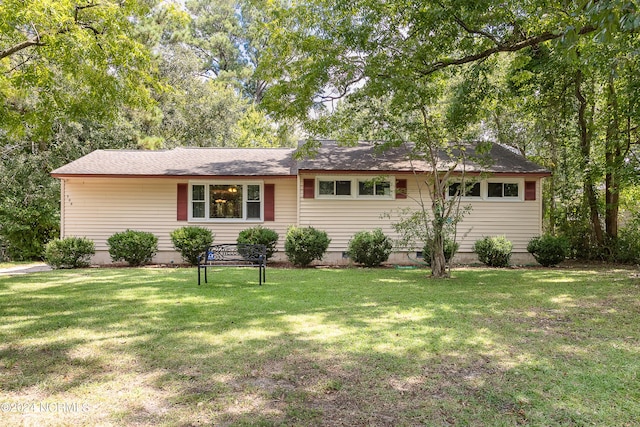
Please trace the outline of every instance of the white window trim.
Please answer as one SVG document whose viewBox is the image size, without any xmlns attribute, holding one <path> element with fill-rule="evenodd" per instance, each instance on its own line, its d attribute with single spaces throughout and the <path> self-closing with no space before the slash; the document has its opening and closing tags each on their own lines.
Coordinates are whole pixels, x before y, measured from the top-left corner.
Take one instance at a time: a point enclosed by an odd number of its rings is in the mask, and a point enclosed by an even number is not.
<svg viewBox="0 0 640 427">
<path fill-rule="evenodd" d="M 480 196 L 463 196 L 459 199 L 463 201 L 481 201 L 495 203 L 503 203 L 524 202 L 524 188 L 525 178 L 511 178 L 492 178 L 480 180 Z M 497 183 L 518 184 L 518 197 L 488 197 L 488 183 Z M 446 199 L 450 199 L 453 197 L 449 195 L 449 185 L 447 185 L 446 194 Z M 461 180 L 456 180 L 450 183 L 461 182 Z M 467 180 L 467 182 L 471 182 L 471 180 Z"/>
<path fill-rule="evenodd" d="M 390 191 L 388 195 L 358 195 L 359 185 L 359 181 L 370 181 L 379 176 L 355 175 L 321 175 L 315 177 L 315 196 L 317 199 L 340 200 L 395 200 L 395 176 L 385 175 L 384 180 L 390 182 Z M 351 185 L 351 195 L 328 195 L 320 194 L 320 181 L 350 181 Z"/>
<path fill-rule="evenodd" d="M 481 188 L 481 194 L 484 200 L 491 202 L 520 202 L 524 201 L 524 178 L 493 178 L 485 180 L 485 188 L 484 193 Z M 488 197 L 488 183 L 516 184 L 518 184 L 518 197 Z"/>
<path fill-rule="evenodd" d="M 189 181 L 188 192 L 188 221 L 199 223 L 259 223 L 264 222 L 264 181 L 246 181 L 224 180 L 211 180 L 201 181 L 197 181 Z M 243 218 L 209 218 L 210 211 L 209 190 L 210 185 L 243 185 Z M 260 189 L 260 218 L 247 218 L 248 211 L 246 203 L 251 201 L 247 200 L 248 185 L 259 185 Z M 194 218 L 193 215 L 192 185 L 205 185 L 205 214 L 204 218 Z"/>
</svg>

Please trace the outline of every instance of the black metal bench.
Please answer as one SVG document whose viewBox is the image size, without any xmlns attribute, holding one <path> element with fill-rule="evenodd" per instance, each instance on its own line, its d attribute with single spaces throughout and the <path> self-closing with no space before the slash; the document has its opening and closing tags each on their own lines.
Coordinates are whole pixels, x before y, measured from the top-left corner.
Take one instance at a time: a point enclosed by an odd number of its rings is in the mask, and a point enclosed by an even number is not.
<svg viewBox="0 0 640 427">
<path fill-rule="evenodd" d="M 259 270 L 259 285 L 266 281 L 266 246 L 262 244 L 219 244 L 209 246 L 207 250 L 198 257 L 198 284 L 200 287 L 201 281 L 201 270 L 204 270 L 204 280 L 207 284 L 207 269 L 218 267 L 257 267 Z"/>
</svg>

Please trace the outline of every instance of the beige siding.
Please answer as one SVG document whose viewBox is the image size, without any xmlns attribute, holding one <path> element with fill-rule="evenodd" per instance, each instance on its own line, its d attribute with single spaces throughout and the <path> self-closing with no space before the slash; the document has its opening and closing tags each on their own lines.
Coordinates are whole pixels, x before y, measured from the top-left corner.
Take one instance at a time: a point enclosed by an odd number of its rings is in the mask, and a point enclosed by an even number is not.
<svg viewBox="0 0 640 427">
<path fill-rule="evenodd" d="M 362 200 L 354 199 L 349 200 L 339 199 L 334 200 L 323 198 L 305 199 L 300 192 L 300 226 L 311 226 L 326 231 L 331 239 L 329 251 L 342 252 L 347 250 L 349 241 L 355 232 L 363 230 L 371 230 L 380 227 L 384 233 L 391 236 L 395 236 L 392 226 L 393 219 L 383 217 L 388 214 L 393 218 L 397 218 L 398 210 L 402 208 L 415 206 L 415 202 L 410 198 L 417 193 L 417 185 L 413 177 L 408 177 L 407 199 Z M 301 175 L 300 180 L 315 178 L 311 175 Z"/>
<path fill-rule="evenodd" d="M 106 240 L 114 233 L 130 229 L 152 232 L 159 238 L 159 250 L 155 262 L 181 262 L 180 256 L 175 253 L 169 235 L 174 229 L 187 225 L 197 225 L 209 228 L 215 233 L 215 243 L 235 242 L 238 234 L 242 230 L 259 224 L 277 231 L 282 236 L 279 247 L 283 250 L 282 244 L 287 227 L 296 221 L 296 179 L 280 179 L 264 180 L 264 183 L 275 183 L 275 221 L 266 222 L 208 223 L 191 223 L 184 221 L 177 221 L 177 184 L 188 182 L 179 179 L 125 178 L 104 179 L 100 178 L 77 178 L 65 180 L 62 210 L 63 214 L 61 228 L 64 232 L 64 236 L 82 236 L 94 240 L 97 252 L 94 262 L 109 263 Z"/>
<path fill-rule="evenodd" d="M 526 252 L 526 247 L 531 238 L 540 234 L 540 228 L 539 201 L 521 202 L 476 202 L 472 204 L 472 210 L 466 215 L 458 226 L 458 239 L 461 245 L 460 252 L 472 252 L 472 247 L 475 241 L 486 236 L 492 236 L 503 235 L 513 243 L 513 252 Z"/>
<path fill-rule="evenodd" d="M 197 225 L 209 228 L 215 233 L 215 243 L 235 242 L 240 230 L 260 224 L 280 233 L 279 256 L 283 257 L 284 236 L 289 225 L 312 226 L 327 232 L 332 240 L 327 259 L 340 260 L 342 252 L 347 250 L 349 240 L 356 231 L 380 228 L 387 234 L 396 238 L 391 224 L 398 219 L 398 209 L 406 207 L 415 208 L 418 194 L 417 182 L 413 176 L 395 176 L 408 181 L 408 198 L 387 200 L 358 200 L 302 199 L 302 183 L 304 178 L 314 178 L 314 175 L 301 175 L 298 179 L 265 179 L 264 184 L 275 183 L 275 222 L 199 223 L 176 220 L 177 202 L 177 184 L 189 181 L 169 178 L 158 179 L 146 178 L 66 178 L 63 184 L 62 217 L 61 229 L 64 236 L 85 236 L 95 241 L 97 253 L 93 262 L 109 264 L 106 241 L 111 234 L 129 229 L 153 232 L 159 238 L 159 252 L 154 262 L 181 262 L 181 258 L 173 249 L 169 235 L 172 230 L 187 225 Z M 504 235 L 514 243 L 514 252 L 525 252 L 528 241 L 541 232 L 541 198 L 540 183 L 538 181 L 536 201 L 526 202 L 474 201 L 472 210 L 463 220 L 458 229 L 458 239 L 461 243 L 461 252 L 471 252 L 473 243 L 483 236 Z M 392 219 L 384 217 L 388 213 Z"/>
<path fill-rule="evenodd" d="M 303 199 L 301 191 L 300 226 L 313 226 L 327 232 L 332 240 L 328 251 L 342 252 L 347 250 L 349 240 L 356 231 L 380 228 L 387 234 L 395 238 L 397 237 L 390 224 L 398 219 L 398 210 L 405 207 L 416 208 L 419 197 L 418 184 L 414 176 L 403 176 L 397 175 L 396 178 L 407 179 L 407 199 L 383 200 L 376 201 L 351 199 L 347 200 L 315 199 Z M 460 252 L 472 252 L 473 243 L 484 236 L 505 235 L 514 244 L 514 252 L 526 252 L 526 245 L 531 238 L 541 233 L 541 215 L 540 182 L 536 186 L 537 194 L 536 201 L 462 201 L 463 205 L 471 204 L 472 209 L 458 226 L 458 239 L 461 243 Z M 312 175 L 302 175 L 300 180 L 316 178 Z M 386 214 L 391 214 L 391 219 L 382 217 Z M 426 205 L 428 209 L 431 204 L 427 200 Z M 427 198 L 427 193 L 423 190 L 423 196 Z"/>
</svg>

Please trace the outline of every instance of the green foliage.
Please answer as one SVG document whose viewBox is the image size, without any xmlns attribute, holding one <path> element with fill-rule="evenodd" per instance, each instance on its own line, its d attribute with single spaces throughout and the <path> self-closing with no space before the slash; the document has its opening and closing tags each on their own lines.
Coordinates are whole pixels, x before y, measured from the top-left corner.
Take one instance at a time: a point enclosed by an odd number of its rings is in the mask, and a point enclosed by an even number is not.
<svg viewBox="0 0 640 427">
<path fill-rule="evenodd" d="M 474 252 L 476 252 L 480 261 L 486 265 L 492 267 L 508 267 L 511 255 L 512 247 L 512 243 L 503 236 L 497 236 L 493 237 L 485 237 L 475 242 L 474 247 Z"/>
<path fill-rule="evenodd" d="M 15 261 L 42 259 L 46 243 L 59 235 L 59 181 L 50 178 L 46 170 L 47 164 L 51 161 L 50 157 L 43 155 L 37 155 L 29 156 L 15 150 L 6 150 L 0 161 L 0 179 L 2 183 L 2 190 L 0 194 L 0 238 L 5 242 L 8 257 Z"/>
<path fill-rule="evenodd" d="M 348 254 L 356 263 L 363 264 L 367 267 L 376 267 L 387 261 L 391 253 L 393 246 L 391 239 L 384 234 L 380 228 L 370 231 L 362 231 L 355 233 L 349 243 L 348 250 Z"/>
<path fill-rule="evenodd" d="M 44 259 L 52 268 L 79 268 L 88 266 L 92 255 L 95 254 L 95 246 L 93 241 L 87 238 L 75 237 L 69 237 L 62 239 L 55 239 L 47 243 L 45 250 Z"/>
<path fill-rule="evenodd" d="M 537 262 L 546 267 L 554 266 L 565 260 L 569 252 L 568 242 L 562 237 L 547 234 L 533 238 L 527 245 L 527 251 L 533 255 Z"/>
<path fill-rule="evenodd" d="M 237 243 L 252 244 L 262 244 L 266 246 L 267 256 L 267 260 L 271 258 L 276 251 L 276 245 L 280 235 L 275 231 L 259 225 L 255 227 L 243 230 L 238 234 Z"/>
<path fill-rule="evenodd" d="M 149 88 L 154 85 L 149 50 L 134 37 L 134 24 L 149 11 L 150 2 L 146 0 L 133 0 L 129 1 L 105 0 L 85 5 L 72 0 L 5 0 L 0 3 L 0 16 L 4 17 L 0 25 L 0 103 L 0 124 L 11 136 L 26 136 L 38 141 L 46 140 L 54 130 L 53 125 L 58 118 L 65 117 L 71 120 L 94 117 L 110 118 L 122 105 L 145 106 L 151 102 Z"/>
<path fill-rule="evenodd" d="M 214 236 L 211 230 L 202 227 L 194 226 L 186 226 L 173 230 L 170 235 L 174 248 L 182 254 L 183 259 L 192 265 L 197 265 L 198 261 L 198 256 L 208 248 L 214 240 Z"/>
<path fill-rule="evenodd" d="M 288 229 L 285 240 L 285 252 L 290 262 L 297 266 L 305 267 L 315 260 L 321 260 L 328 248 L 330 240 L 326 232 L 318 230 L 312 227 L 297 227 L 293 226 Z"/>
<path fill-rule="evenodd" d="M 459 244 L 453 240 L 445 237 L 444 242 L 444 251 L 445 261 L 448 263 L 453 257 L 459 248 Z M 431 265 L 431 256 L 433 241 L 430 239 L 425 242 L 423 249 L 423 257 L 424 261 L 427 265 Z"/>
<path fill-rule="evenodd" d="M 569 247 L 569 257 L 584 260 L 605 260 L 607 257 L 605 248 L 597 243 L 593 235 L 588 219 L 583 217 L 579 217 L 569 221 L 565 221 L 558 225 L 558 234 L 567 240 Z"/>
<path fill-rule="evenodd" d="M 132 266 L 139 266 L 150 262 L 153 257 L 157 252 L 158 248 L 158 240 L 156 236 L 149 232 L 130 230 L 113 234 L 107 240 L 107 244 L 109 248 L 109 253 L 114 262 L 123 260 Z"/>
<path fill-rule="evenodd" d="M 630 264 L 640 264 L 640 218 L 631 222 L 619 231 L 618 239 L 615 246 L 614 255 L 614 260 L 621 263 Z"/>
</svg>

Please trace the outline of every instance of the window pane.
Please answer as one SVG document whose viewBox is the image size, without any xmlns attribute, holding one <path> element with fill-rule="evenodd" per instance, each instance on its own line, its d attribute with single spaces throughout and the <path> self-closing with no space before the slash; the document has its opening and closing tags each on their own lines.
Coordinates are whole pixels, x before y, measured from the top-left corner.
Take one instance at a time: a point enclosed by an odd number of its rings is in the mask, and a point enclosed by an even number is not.
<svg viewBox="0 0 640 427">
<path fill-rule="evenodd" d="M 464 197 L 480 197 L 480 183 L 478 182 L 473 184 L 469 183 L 465 183 L 465 192 Z M 452 197 L 456 196 L 458 191 L 460 191 L 461 183 L 454 183 L 449 186 L 449 196 Z"/>
<path fill-rule="evenodd" d="M 319 181 L 319 194 L 322 195 L 333 195 L 334 193 L 334 181 Z"/>
<path fill-rule="evenodd" d="M 351 181 L 336 181 L 336 195 L 351 195 Z"/>
<path fill-rule="evenodd" d="M 388 196 L 391 194 L 390 183 L 389 181 L 382 181 L 384 182 L 380 182 L 376 183 L 376 195 L 381 196 Z"/>
<path fill-rule="evenodd" d="M 449 185 L 449 195 L 450 197 L 454 197 L 458 195 L 459 187 L 460 189 L 460 183 L 453 183 Z"/>
<path fill-rule="evenodd" d="M 473 197 L 480 197 L 480 184 L 481 183 L 477 182 L 467 188 L 466 192 L 466 196 Z"/>
<path fill-rule="evenodd" d="M 519 195 L 518 188 L 518 184 L 516 183 L 505 183 L 504 186 L 504 196 L 507 197 L 518 197 Z"/>
<path fill-rule="evenodd" d="M 258 185 L 248 185 L 247 188 L 247 200 L 254 201 L 259 201 L 261 200 L 260 193 L 260 186 Z"/>
<path fill-rule="evenodd" d="M 370 196 L 374 194 L 374 186 L 372 181 L 359 181 L 358 186 L 358 194 L 362 196 Z"/>
<path fill-rule="evenodd" d="M 247 202 L 247 219 L 260 219 L 260 214 L 261 206 L 260 202 Z"/>
<path fill-rule="evenodd" d="M 204 218 L 205 216 L 205 202 L 198 202 L 198 201 L 192 203 L 192 216 L 195 218 Z"/>
<path fill-rule="evenodd" d="M 195 201 L 204 201 L 205 199 L 205 186 L 203 185 L 193 185 L 192 188 L 192 200 Z"/>
<path fill-rule="evenodd" d="M 209 214 L 210 218 L 243 218 L 243 185 L 210 185 L 209 188 L 210 206 L 210 210 Z"/>
<path fill-rule="evenodd" d="M 501 183 L 488 183 L 488 197 L 503 197 L 503 184 Z"/>
</svg>

